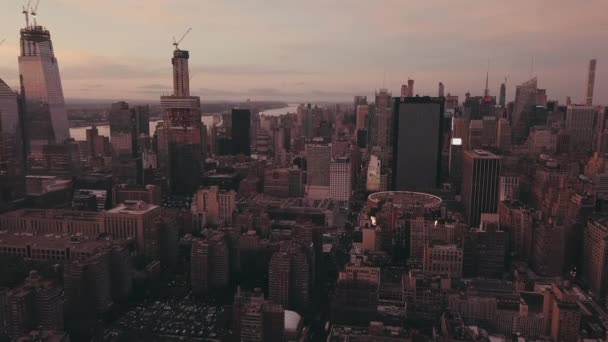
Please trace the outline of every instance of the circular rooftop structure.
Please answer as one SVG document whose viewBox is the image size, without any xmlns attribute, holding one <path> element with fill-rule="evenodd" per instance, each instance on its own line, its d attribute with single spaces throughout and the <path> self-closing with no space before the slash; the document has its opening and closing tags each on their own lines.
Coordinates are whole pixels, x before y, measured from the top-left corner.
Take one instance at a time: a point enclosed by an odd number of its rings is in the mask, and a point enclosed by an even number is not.
<svg viewBox="0 0 608 342">
<path fill-rule="evenodd" d="M 383 191 L 370 194 L 368 197 L 367 203 L 370 208 L 380 208 L 381 203 L 390 203 L 395 207 L 404 210 L 413 210 L 414 207 L 418 205 L 422 206 L 427 213 L 440 210 L 442 199 L 437 196 L 425 193 L 406 191 Z"/>
</svg>

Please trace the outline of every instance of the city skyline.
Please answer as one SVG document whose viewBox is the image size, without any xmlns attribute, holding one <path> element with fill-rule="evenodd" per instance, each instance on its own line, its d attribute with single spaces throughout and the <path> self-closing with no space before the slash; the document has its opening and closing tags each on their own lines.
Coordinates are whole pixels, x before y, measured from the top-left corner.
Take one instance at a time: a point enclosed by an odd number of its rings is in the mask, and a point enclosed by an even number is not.
<svg viewBox="0 0 608 342">
<path fill-rule="evenodd" d="M 414 78 L 420 95 L 436 95 L 438 83 L 443 81 L 445 92 L 463 96 L 468 90 L 473 95 L 481 95 L 485 84 L 486 64 L 490 60 L 489 78 L 491 95 L 498 95 L 500 84 L 508 74 L 507 99 L 513 100 L 515 85 L 526 81 L 531 73 L 539 77 L 539 88 L 547 88 L 549 96 L 563 103 L 568 95 L 576 103 L 584 103 L 588 61 L 598 57 L 595 91 L 595 105 L 608 103 L 608 78 L 601 58 L 608 52 L 601 42 L 608 30 L 601 15 L 608 5 L 600 1 L 590 1 L 583 7 L 573 3 L 541 1 L 525 5 L 515 2 L 485 6 L 479 1 L 467 1 L 458 7 L 446 8 L 445 3 L 437 1 L 409 4 L 389 0 L 381 5 L 359 1 L 351 2 L 265 5 L 257 2 L 244 5 L 187 1 L 156 1 L 156 6 L 143 7 L 139 1 L 84 2 L 71 0 L 59 0 L 51 6 L 44 0 L 40 5 L 38 23 L 51 30 L 67 99 L 93 98 L 155 101 L 160 94 L 170 95 L 171 72 L 167 62 L 173 35 L 178 37 L 190 27 L 194 29 L 181 45 L 192 53 L 192 93 L 206 100 L 227 100 L 348 101 L 354 94 L 371 95 L 375 89 L 383 87 L 395 92 L 407 78 Z M 8 39 L 0 48 L 0 75 L 13 89 L 17 89 L 18 30 L 25 25 L 20 2 L 0 3 L 0 10 L 8 14 L 0 24 L 0 37 Z M 81 25 L 83 30 L 74 30 L 74 25 Z"/>
</svg>

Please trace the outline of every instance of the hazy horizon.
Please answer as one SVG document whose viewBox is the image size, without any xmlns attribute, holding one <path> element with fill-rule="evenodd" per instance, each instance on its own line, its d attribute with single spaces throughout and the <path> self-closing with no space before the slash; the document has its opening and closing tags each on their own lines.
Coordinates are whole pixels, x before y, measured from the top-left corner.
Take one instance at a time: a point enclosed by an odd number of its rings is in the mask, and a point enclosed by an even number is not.
<svg viewBox="0 0 608 342">
<path fill-rule="evenodd" d="M 190 26 L 192 31 L 179 46 L 190 51 L 191 92 L 207 101 L 275 100 L 288 102 L 317 101 L 343 102 L 352 100 L 353 95 L 372 95 L 375 89 L 387 88 L 395 94 L 408 78 L 415 79 L 416 94 L 437 95 L 437 83 L 444 82 L 447 92 L 461 96 L 469 90 L 473 96 L 483 94 L 488 58 L 490 62 L 489 77 L 491 94 L 497 96 L 500 84 L 508 74 L 507 96 L 510 101 L 514 95 L 514 86 L 528 80 L 532 74 L 538 76 L 540 88 L 546 88 L 550 99 L 556 99 L 563 103 L 568 95 L 576 103 L 583 102 L 589 59 L 598 59 L 594 104 L 608 104 L 608 68 L 604 67 L 607 54 L 608 23 L 604 18 L 608 3 L 600 0 L 591 0 L 583 4 L 563 0 L 517 1 L 490 4 L 475 0 L 460 1 L 456 7 L 437 0 L 408 2 L 393 0 L 373 2 L 356 0 L 328 2 L 315 0 L 304 3 L 254 1 L 242 3 L 185 0 L 119 1 L 41 0 L 37 22 L 50 30 L 62 77 L 65 97 L 71 99 L 126 99 L 151 102 L 171 92 L 171 76 L 172 36 L 180 37 Z M 0 39 L 8 39 L 0 48 L 0 77 L 14 88 L 18 83 L 19 29 L 25 25 L 21 7 L 25 1 L 6 1 L 1 4 Z"/>
</svg>

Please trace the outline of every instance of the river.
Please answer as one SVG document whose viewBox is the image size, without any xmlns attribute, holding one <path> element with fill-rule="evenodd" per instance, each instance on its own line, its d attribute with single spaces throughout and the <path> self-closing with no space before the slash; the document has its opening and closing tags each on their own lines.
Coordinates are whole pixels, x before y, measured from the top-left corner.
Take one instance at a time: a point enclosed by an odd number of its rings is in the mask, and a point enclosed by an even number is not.
<svg viewBox="0 0 608 342">
<path fill-rule="evenodd" d="M 298 104 L 289 104 L 289 106 L 287 107 L 276 109 L 271 109 L 260 113 L 261 115 L 274 116 L 279 116 L 288 113 L 295 113 L 297 110 Z M 70 133 L 71 137 L 78 141 L 86 141 L 86 130 L 92 127 L 90 126 L 86 126 L 84 127 L 80 127 L 70 128 Z M 109 125 L 101 125 L 97 126 L 99 134 L 105 136 L 110 137 L 110 132 Z M 207 127 L 210 127 L 213 121 L 213 116 L 203 116 L 201 120 Z M 161 120 L 155 120 L 149 122 L 150 128 L 150 133 L 153 135 L 156 129 L 157 122 L 163 121 Z"/>
</svg>

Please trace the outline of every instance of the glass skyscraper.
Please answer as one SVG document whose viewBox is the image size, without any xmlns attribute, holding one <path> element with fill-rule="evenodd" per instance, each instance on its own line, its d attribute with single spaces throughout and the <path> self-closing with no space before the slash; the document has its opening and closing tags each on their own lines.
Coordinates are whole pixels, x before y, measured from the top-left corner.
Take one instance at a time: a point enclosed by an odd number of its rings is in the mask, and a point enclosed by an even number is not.
<svg viewBox="0 0 608 342">
<path fill-rule="evenodd" d="M 19 114 L 18 95 L 0 78 L 0 175 L 19 175 L 23 173 L 22 166 L 22 150 L 21 131 L 19 121 Z"/>
<path fill-rule="evenodd" d="M 20 48 L 21 53 L 18 59 L 22 91 L 25 101 L 24 123 L 25 141 L 30 154 L 35 154 L 40 152 L 43 146 L 49 143 L 61 143 L 69 138 L 69 128 L 67 114 L 57 60 L 54 55 L 53 47 L 49 31 L 42 26 L 34 25 L 21 30 Z"/>
</svg>

